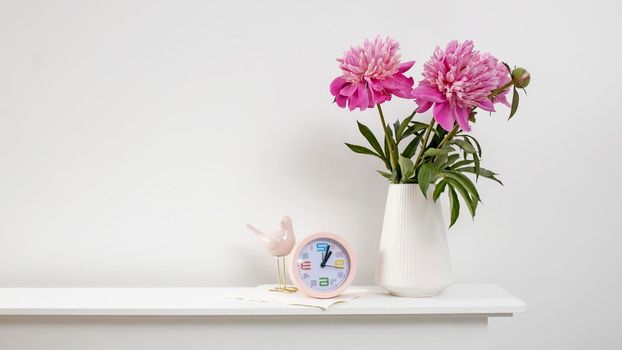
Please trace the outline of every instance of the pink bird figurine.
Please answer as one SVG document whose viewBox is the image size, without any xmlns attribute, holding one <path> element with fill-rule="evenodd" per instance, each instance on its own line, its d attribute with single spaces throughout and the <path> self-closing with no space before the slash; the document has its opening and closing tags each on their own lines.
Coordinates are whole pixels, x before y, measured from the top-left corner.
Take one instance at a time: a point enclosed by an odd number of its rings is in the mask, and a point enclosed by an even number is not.
<svg viewBox="0 0 622 350">
<path fill-rule="evenodd" d="M 249 224 L 245 226 L 258 237 L 271 256 L 275 256 L 277 260 L 278 286 L 270 290 L 288 293 L 296 292 L 296 287 L 287 286 L 286 267 L 285 257 L 289 255 L 295 244 L 295 238 L 292 225 L 292 221 L 290 217 L 285 214 L 280 221 L 279 226 L 274 232 L 267 234 Z M 281 259 L 283 266 L 283 272 L 281 275 Z"/>
</svg>

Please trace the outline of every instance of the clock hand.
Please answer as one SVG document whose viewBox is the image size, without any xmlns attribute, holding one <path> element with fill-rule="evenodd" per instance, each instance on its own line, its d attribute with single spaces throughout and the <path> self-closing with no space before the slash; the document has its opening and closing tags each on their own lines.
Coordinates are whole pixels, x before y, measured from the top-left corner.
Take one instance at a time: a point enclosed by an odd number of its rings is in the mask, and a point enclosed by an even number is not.
<svg viewBox="0 0 622 350">
<path fill-rule="evenodd" d="M 321 263 L 320 266 L 323 267 L 327 266 L 326 263 L 326 262 L 332 254 L 332 251 L 329 251 L 326 255 L 324 260 L 325 261 Z"/>
<path fill-rule="evenodd" d="M 332 254 L 332 251 L 330 251 L 330 245 L 328 245 L 326 250 L 326 254 L 323 259 L 320 265 L 320 267 L 324 268 L 329 258 Z"/>
<path fill-rule="evenodd" d="M 343 269 L 345 268 L 341 266 L 337 266 L 329 265 L 325 264 L 324 266 L 326 267 L 330 267 L 339 269 Z"/>
<path fill-rule="evenodd" d="M 324 265 L 327 262 L 328 254 L 330 250 L 330 245 L 326 245 L 326 247 L 324 251 L 322 253 L 322 259 L 320 265 Z"/>
</svg>

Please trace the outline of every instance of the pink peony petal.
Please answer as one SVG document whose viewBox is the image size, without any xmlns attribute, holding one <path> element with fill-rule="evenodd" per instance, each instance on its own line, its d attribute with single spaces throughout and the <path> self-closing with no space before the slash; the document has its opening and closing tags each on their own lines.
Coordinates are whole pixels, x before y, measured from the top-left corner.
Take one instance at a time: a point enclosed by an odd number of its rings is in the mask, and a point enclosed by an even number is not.
<svg viewBox="0 0 622 350">
<path fill-rule="evenodd" d="M 435 103 L 433 110 L 433 115 L 435 120 L 447 131 L 451 131 L 453 128 L 455 117 L 452 112 L 449 103 Z"/>
<path fill-rule="evenodd" d="M 339 92 L 340 95 L 346 96 L 350 96 L 356 91 L 357 87 L 357 85 L 349 83 L 348 83 L 344 85 L 344 86 Z"/>
<path fill-rule="evenodd" d="M 374 94 L 373 90 L 371 88 L 367 87 L 368 97 L 368 108 L 374 108 L 376 103 L 375 104 Z"/>
<path fill-rule="evenodd" d="M 335 97 L 335 101 L 339 107 L 344 108 L 346 107 L 347 99 L 345 96 L 338 95 Z"/>
<path fill-rule="evenodd" d="M 392 90 L 393 95 L 397 96 L 401 98 L 412 98 L 412 91 L 409 89 L 395 89 L 397 90 Z"/>
<path fill-rule="evenodd" d="M 412 83 L 409 83 L 409 79 L 404 76 L 400 74 L 395 76 L 391 78 L 385 79 L 382 83 L 385 89 L 390 93 L 399 97 L 404 98 L 412 98 Z"/>
<path fill-rule="evenodd" d="M 425 112 L 430 109 L 431 106 L 432 108 L 433 103 L 428 101 L 424 101 L 420 103 L 421 102 L 417 101 L 416 102 L 418 106 L 417 111 L 417 113 L 421 113 Z"/>
<path fill-rule="evenodd" d="M 392 94 L 401 98 L 405 98 L 410 99 L 412 98 L 412 90 L 408 87 L 400 87 L 402 88 L 393 89 L 389 89 L 389 92 Z"/>
<path fill-rule="evenodd" d="M 385 89 L 397 89 L 401 87 L 401 85 L 394 77 L 391 77 L 384 79 L 381 83 Z"/>
<path fill-rule="evenodd" d="M 371 88 L 376 91 L 380 91 L 383 89 L 383 85 L 381 81 L 375 79 L 371 79 L 367 78 L 366 80 L 367 80 Z"/>
<path fill-rule="evenodd" d="M 358 90 L 357 90 L 349 97 L 348 98 L 348 107 L 350 111 L 355 110 L 353 109 L 358 108 L 359 104 L 359 99 Z"/>
<path fill-rule="evenodd" d="M 467 108 L 461 107 L 456 106 L 456 107 L 452 109 L 452 113 L 454 114 L 458 124 L 461 129 L 465 131 L 471 131 L 471 129 L 468 120 L 469 110 L 471 109 Z"/>
<path fill-rule="evenodd" d="M 495 112 L 495 109 L 492 101 L 491 101 L 487 99 L 479 102 L 478 101 L 478 106 L 484 110 L 492 112 Z"/>
<path fill-rule="evenodd" d="M 409 78 L 405 76 L 402 74 L 397 74 L 393 77 L 393 81 L 399 85 L 400 85 L 402 89 L 405 89 L 412 90 L 412 85 L 414 84 L 414 80 L 413 78 Z"/>
<path fill-rule="evenodd" d="M 396 77 L 398 79 L 408 86 L 412 91 L 412 87 L 414 84 L 414 79 L 411 77 L 407 77 L 402 74 L 397 74 Z"/>
<path fill-rule="evenodd" d="M 368 85 L 368 89 L 369 103 L 374 104 L 376 103 L 376 96 L 378 93 L 379 92 L 375 92 L 373 88 L 372 89 L 370 85 Z"/>
<path fill-rule="evenodd" d="M 358 84 L 358 94 L 360 99 L 358 104 L 361 111 L 364 111 L 369 105 L 369 94 L 367 90 L 367 84 L 364 82 L 362 82 Z"/>
<path fill-rule="evenodd" d="M 390 100 L 390 94 L 389 94 L 385 92 L 376 92 L 378 91 L 374 92 L 374 101 L 373 99 L 374 104 L 382 104 L 382 103 L 387 101 Z"/>
<path fill-rule="evenodd" d="M 408 62 L 404 62 L 399 65 L 398 70 L 399 73 L 404 73 L 410 69 L 415 63 L 415 61 L 406 61 Z"/>
<path fill-rule="evenodd" d="M 331 82 L 330 87 L 330 91 L 333 96 L 337 96 L 344 85 L 347 83 L 346 80 L 341 77 L 337 77 Z"/>
<path fill-rule="evenodd" d="M 507 107 L 511 107 L 511 104 L 508 102 L 507 97 L 505 94 L 501 94 L 503 95 L 498 95 L 493 98 L 494 103 L 499 103 L 499 102 L 507 106 Z"/>
<path fill-rule="evenodd" d="M 425 84 L 421 84 L 413 90 L 412 96 L 415 98 L 436 103 L 442 103 L 447 101 L 441 94 L 438 89 L 432 86 Z"/>
</svg>

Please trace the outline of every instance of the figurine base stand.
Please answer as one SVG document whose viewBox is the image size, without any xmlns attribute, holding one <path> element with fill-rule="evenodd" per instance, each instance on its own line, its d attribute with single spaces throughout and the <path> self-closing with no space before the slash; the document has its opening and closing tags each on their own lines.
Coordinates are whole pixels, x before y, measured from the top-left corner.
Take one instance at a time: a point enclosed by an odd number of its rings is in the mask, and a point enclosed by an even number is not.
<svg viewBox="0 0 622 350">
<path fill-rule="evenodd" d="M 294 293 L 299 289 L 295 287 L 287 285 L 287 281 L 286 264 L 285 257 L 277 257 L 276 259 L 277 263 L 277 267 L 278 285 L 269 291 L 287 293 L 289 294 Z M 281 275 L 281 262 L 282 260 L 283 271 Z"/>
</svg>

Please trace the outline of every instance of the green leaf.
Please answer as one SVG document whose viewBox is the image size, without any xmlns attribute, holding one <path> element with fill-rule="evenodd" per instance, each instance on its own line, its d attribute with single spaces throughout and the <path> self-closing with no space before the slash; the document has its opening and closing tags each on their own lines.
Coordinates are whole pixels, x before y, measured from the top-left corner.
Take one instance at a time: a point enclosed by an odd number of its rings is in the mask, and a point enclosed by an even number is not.
<svg viewBox="0 0 622 350">
<path fill-rule="evenodd" d="M 409 127 L 410 128 L 405 129 L 405 130 L 402 134 L 400 138 L 400 142 L 407 138 L 407 137 L 418 133 L 415 133 L 413 129 Z"/>
<path fill-rule="evenodd" d="M 459 215 L 460 207 L 459 201 L 457 197 L 457 195 L 454 189 L 451 185 L 448 186 L 448 194 L 450 205 L 450 218 L 451 216 L 449 228 L 450 227 L 451 228 L 455 223 L 456 222 Z"/>
<path fill-rule="evenodd" d="M 421 140 L 421 137 L 418 135 L 411 140 L 402 153 L 402 157 L 403 156 L 407 158 L 411 158 L 415 155 L 417 147 Z"/>
<path fill-rule="evenodd" d="M 480 197 L 478 192 L 475 186 L 471 180 L 465 175 L 458 172 L 444 172 L 443 175 L 454 179 L 459 182 L 466 189 L 467 189 L 472 198 L 475 202 L 480 201 Z"/>
<path fill-rule="evenodd" d="M 511 109 L 510 114 L 508 120 L 512 118 L 516 112 L 519 104 L 519 96 L 518 92 L 516 88 L 514 88 L 513 91 L 513 97 L 511 105 Z"/>
<path fill-rule="evenodd" d="M 492 171 L 482 167 L 480 167 L 480 175 L 483 176 L 487 174 L 494 175 L 500 175 Z M 464 172 L 475 173 L 474 168 L 475 167 L 462 167 L 458 169 L 454 169 L 454 170 Z"/>
<path fill-rule="evenodd" d="M 398 160 L 402 175 L 402 182 L 406 182 L 413 174 L 415 169 L 414 168 L 414 164 L 411 159 L 401 156 L 400 155 L 399 162 Z"/>
<path fill-rule="evenodd" d="M 410 125 L 406 130 L 403 136 L 403 139 L 406 135 L 424 133 L 425 129 L 426 128 L 419 125 Z"/>
<path fill-rule="evenodd" d="M 376 170 L 379 174 L 386 178 L 390 180 L 394 180 L 392 178 L 392 174 L 380 170 Z"/>
<path fill-rule="evenodd" d="M 457 152 L 459 150 L 454 149 L 454 145 L 453 145 L 450 143 L 445 143 L 442 147 L 441 149 L 445 150 L 449 153 L 453 152 Z"/>
<path fill-rule="evenodd" d="M 462 160 L 457 162 L 450 167 L 450 169 L 454 170 L 456 169 L 464 166 L 473 163 L 473 160 Z"/>
<path fill-rule="evenodd" d="M 441 154 L 445 154 L 449 153 L 449 150 L 445 149 L 430 148 L 426 150 L 423 155 L 425 157 L 431 157 L 436 156 Z"/>
<path fill-rule="evenodd" d="M 395 132 L 396 140 L 399 140 L 398 131 L 400 126 L 400 122 L 398 118 L 394 123 L 393 126 Z"/>
<path fill-rule="evenodd" d="M 511 74 L 512 71 L 510 67 L 507 63 L 503 62 L 502 63 L 507 69 L 510 74 Z"/>
<path fill-rule="evenodd" d="M 476 145 L 479 157 L 483 156 L 482 155 L 482 150 L 480 145 L 476 138 L 470 135 L 461 135 L 465 138 L 468 138 L 472 140 L 475 144 Z"/>
<path fill-rule="evenodd" d="M 467 143 L 471 145 L 471 149 L 472 147 L 474 151 L 476 149 L 474 148 L 472 143 L 470 141 L 466 136 L 467 135 L 463 135 L 463 140 L 467 142 Z M 477 154 L 477 151 L 476 151 L 474 152 L 473 153 L 473 154 Z"/>
<path fill-rule="evenodd" d="M 497 182 L 502 185 L 504 184 L 494 176 L 499 174 L 497 174 L 489 170 L 482 167 L 481 166 L 478 173 L 476 173 L 475 167 L 460 167 L 462 168 L 453 169 L 456 171 L 470 173 L 477 174 L 482 177 L 490 179 Z"/>
<path fill-rule="evenodd" d="M 383 155 L 383 151 L 381 146 L 379 142 L 369 128 L 365 125 L 357 121 L 358 127 L 358 128 L 361 133 L 366 139 L 372 147 L 378 154 L 379 155 Z M 385 162 L 386 164 L 386 159 Z"/>
<path fill-rule="evenodd" d="M 435 189 L 433 193 L 433 200 L 436 201 L 440 196 L 443 191 L 444 191 L 447 184 L 447 181 L 443 179 L 444 180 L 439 181 L 439 182 L 435 187 Z"/>
<path fill-rule="evenodd" d="M 478 181 L 480 169 L 480 160 L 477 154 L 473 154 L 474 166 L 476 174 L 476 182 Z"/>
<path fill-rule="evenodd" d="M 415 112 L 412 113 L 412 114 L 403 120 L 396 132 L 396 136 L 397 142 L 401 141 L 404 137 L 409 135 L 404 135 L 404 133 L 408 127 L 409 124 L 415 114 Z"/>
<path fill-rule="evenodd" d="M 450 166 L 456 162 L 459 158 L 459 154 L 453 154 L 449 155 L 445 164 L 444 163 L 444 167 L 446 167 Z"/>
<path fill-rule="evenodd" d="M 474 217 L 476 208 L 473 200 L 470 195 L 468 190 L 458 181 L 451 177 L 446 177 L 447 180 L 450 185 L 458 191 L 462 197 L 472 217 Z"/>
<path fill-rule="evenodd" d="M 436 177 L 437 171 L 432 164 L 428 163 L 423 163 L 419 169 L 417 177 L 418 183 L 423 194 L 427 199 L 427 192 L 430 183 L 434 181 L 435 177 Z"/>
<path fill-rule="evenodd" d="M 443 153 L 438 155 L 434 158 L 434 162 L 433 162 L 435 167 L 440 169 L 446 162 L 448 158 L 447 153 Z"/>
<path fill-rule="evenodd" d="M 467 153 L 472 153 L 470 154 L 476 153 L 476 151 L 472 144 L 470 142 L 462 140 L 454 140 L 450 143 L 457 145 Z"/>
<path fill-rule="evenodd" d="M 353 152 L 361 154 L 364 154 L 373 155 L 377 157 L 381 157 L 373 151 L 363 146 L 350 144 L 349 143 L 345 143 L 346 146 L 350 148 Z"/>
<path fill-rule="evenodd" d="M 412 126 L 410 127 L 413 127 L 419 130 L 422 130 L 427 129 L 428 125 L 429 127 L 429 123 L 425 123 L 413 120 L 414 121 L 411 121 Z"/>
<path fill-rule="evenodd" d="M 438 137 L 442 138 L 441 132 L 445 132 L 444 129 L 438 127 L 438 126 L 436 127 L 432 127 L 431 130 L 431 137 Z M 424 124 L 426 128 L 426 131 L 429 126 L 429 124 Z"/>
<path fill-rule="evenodd" d="M 448 131 L 447 131 L 439 124 L 437 124 L 435 128 L 436 133 L 441 139 L 445 137 L 447 135 Z"/>
<path fill-rule="evenodd" d="M 399 172 L 397 167 L 394 169 L 393 170 L 391 175 L 391 179 L 393 183 L 399 183 L 398 178 L 399 180 Z"/>
</svg>

